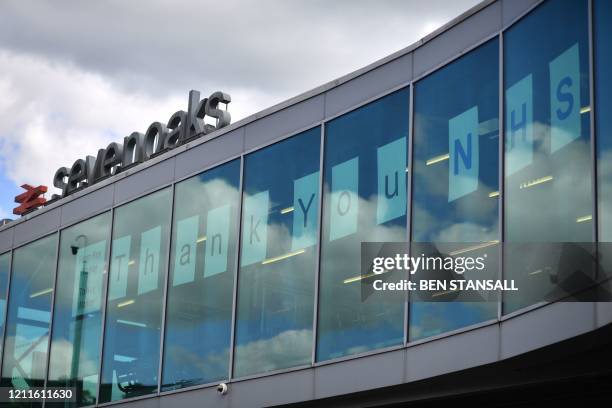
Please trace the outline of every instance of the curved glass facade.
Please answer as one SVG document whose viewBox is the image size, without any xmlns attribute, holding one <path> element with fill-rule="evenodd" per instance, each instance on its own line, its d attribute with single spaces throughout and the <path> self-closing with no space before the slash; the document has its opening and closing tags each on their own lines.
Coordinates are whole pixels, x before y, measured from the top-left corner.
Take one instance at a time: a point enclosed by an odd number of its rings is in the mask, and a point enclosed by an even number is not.
<svg viewBox="0 0 612 408">
<path fill-rule="evenodd" d="M 590 128 L 590 111 L 588 5 L 586 1 L 571 2 L 556 1 L 544 3 L 504 33 L 505 149 L 505 241 L 512 243 L 574 243 L 572 250 L 575 257 L 589 254 L 594 237 L 592 175 L 593 163 Z M 537 302 L 545 295 L 555 297 L 559 281 L 565 278 L 564 274 L 551 275 L 548 270 L 555 269 L 558 261 L 555 249 L 543 252 L 540 246 L 517 245 L 505 255 L 505 274 L 526 290 L 504 296 L 504 312 L 510 312 Z"/>
<path fill-rule="evenodd" d="M 426 243 L 441 246 L 447 251 L 488 257 L 486 278 L 494 279 L 498 272 L 497 263 L 499 248 L 492 245 L 489 251 L 486 244 L 494 244 L 500 241 L 499 214 L 499 41 L 495 38 L 415 84 L 414 115 L 412 233 L 412 252 L 416 254 L 424 250 L 418 243 Z M 496 318 L 497 314 L 497 302 L 465 301 L 466 291 L 458 297 L 451 293 L 444 295 L 441 291 L 431 296 L 448 296 L 447 302 L 411 301 L 409 339 L 416 340 Z M 420 278 L 428 279 L 422 272 Z"/>
<path fill-rule="evenodd" d="M 423 76 L 406 82 L 326 119 L 315 120 L 268 145 L 226 157 L 223 162 L 147 193 L 33 242 L 28 242 L 0 255 L 0 342 L 2 386 L 23 387 L 44 386 L 75 386 L 78 406 L 100 404 L 324 364 L 339 359 L 395 348 L 491 322 L 540 302 L 582 289 L 596 281 L 588 269 L 580 281 L 562 277 L 553 255 L 535 244 L 569 244 L 573 255 L 591 257 L 595 241 L 605 250 L 612 234 L 612 170 L 610 166 L 612 105 L 612 8 L 609 2 L 546 0 L 503 30 Z M 490 267 L 486 279 L 514 279 L 524 291 L 482 301 L 440 292 L 438 301 L 417 301 L 404 291 L 363 292 L 369 277 L 361 275 L 362 242 L 404 242 L 417 255 L 425 243 L 441 251 L 487 255 Z M 394 284 L 409 276 L 389 272 L 384 282 Z M 604 255 L 602 271 L 612 268 Z M 499 242 L 514 244 L 500 249 Z"/>
<path fill-rule="evenodd" d="M 325 127 L 325 143 L 322 244 L 318 317 L 317 361 L 326 360 L 403 343 L 403 293 L 374 293 L 364 298 L 362 293 L 360 261 L 361 241 L 406 241 L 406 178 L 410 91 L 405 88 L 331 121 Z M 399 280 L 401 276 L 389 276 L 390 281 Z"/>
<path fill-rule="evenodd" d="M 166 313 L 162 390 L 171 390 L 221 380 L 229 375 L 229 356 L 231 345 L 232 304 L 238 235 L 239 204 L 240 160 L 236 160 L 195 176 L 176 185 L 175 192 L 175 202 L 183 204 L 174 207 L 173 230 Z"/>
<path fill-rule="evenodd" d="M 246 156 L 244 178 L 240 267 L 238 277 L 238 289 L 234 362 L 234 373 L 237 377 L 303 365 L 310 364 L 313 339 L 313 323 L 314 291 L 317 255 L 319 200 L 319 188 L 320 128 L 315 128 Z"/>
</svg>

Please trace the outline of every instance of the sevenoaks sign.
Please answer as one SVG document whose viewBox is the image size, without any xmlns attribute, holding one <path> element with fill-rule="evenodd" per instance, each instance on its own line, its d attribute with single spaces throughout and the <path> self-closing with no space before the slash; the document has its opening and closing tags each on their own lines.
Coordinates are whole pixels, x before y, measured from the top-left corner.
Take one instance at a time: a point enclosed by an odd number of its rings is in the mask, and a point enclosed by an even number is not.
<svg viewBox="0 0 612 408">
<path fill-rule="evenodd" d="M 96 157 L 90 156 L 75 161 L 71 168 L 62 167 L 57 170 L 54 176 L 53 185 L 62 190 L 62 196 L 68 195 L 128 168 L 143 162 L 161 153 L 179 146 L 192 139 L 212 132 L 230 124 L 231 117 L 228 111 L 219 108 L 220 103 L 227 104 L 232 101 L 230 95 L 217 91 L 212 94 L 207 98 L 200 100 L 200 92 L 191 90 L 189 94 L 188 111 L 179 110 L 172 115 L 166 124 L 159 122 L 152 122 L 145 133 L 134 132 L 124 138 L 123 143 L 112 142 L 104 149 L 98 150 Z M 205 123 L 205 116 L 215 121 L 215 125 Z"/>
</svg>

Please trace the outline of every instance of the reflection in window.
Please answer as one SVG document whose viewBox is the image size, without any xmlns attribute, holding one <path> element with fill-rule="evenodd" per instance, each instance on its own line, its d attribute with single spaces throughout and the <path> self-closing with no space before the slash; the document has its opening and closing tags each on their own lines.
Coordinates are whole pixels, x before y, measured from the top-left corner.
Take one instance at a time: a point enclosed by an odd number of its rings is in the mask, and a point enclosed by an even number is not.
<svg viewBox="0 0 612 408">
<path fill-rule="evenodd" d="M 165 266 L 167 261 L 171 199 L 171 189 L 166 189 L 142 198 L 116 209 L 114 214 L 113 229 L 105 324 L 103 360 L 99 399 L 102 403 L 157 392 L 160 345 L 160 333 Z"/>
<path fill-rule="evenodd" d="M 612 46 L 611 42 L 612 34 L 612 2 L 605 0 L 595 0 L 594 5 L 594 36 L 595 66 L 596 135 L 598 154 L 598 176 L 599 218 L 599 239 L 603 242 L 612 242 L 612 104 Z M 607 265 L 606 269 L 611 271 L 612 261 L 602 258 Z M 609 244 L 604 244 L 603 249 L 608 249 Z"/>
<path fill-rule="evenodd" d="M 412 240 L 418 243 L 453 243 L 445 247 L 462 256 L 487 256 L 486 276 L 466 276 L 467 279 L 496 279 L 498 267 L 496 243 L 499 239 L 498 209 L 499 205 L 498 169 L 499 163 L 499 46 L 496 38 L 415 84 L 414 109 L 414 157 Z M 437 302 L 415 301 L 410 305 L 410 340 L 416 340 L 497 317 L 497 303 L 473 298 L 468 302 L 463 293 L 460 298 L 439 298 Z M 491 244 L 491 250 L 487 251 L 484 246 L 473 243 Z M 413 251 L 420 250 L 419 245 L 413 245 Z M 450 296 L 441 293 L 432 295 Z M 480 271 L 472 272 L 482 275 Z"/>
<path fill-rule="evenodd" d="M 326 126 L 324 173 L 323 222 L 318 320 L 317 361 L 324 360 L 403 343 L 404 294 L 385 292 L 369 293 L 364 297 L 361 275 L 360 254 L 361 242 L 375 241 L 406 242 L 406 194 L 407 142 L 409 115 L 409 89 L 405 88 L 331 121 Z M 400 275 L 385 277 L 390 282 L 404 278 Z"/>
<path fill-rule="evenodd" d="M 579 281 L 581 285 L 591 279 L 589 270 L 572 271 L 564 269 L 558 254 L 561 247 L 549 252 L 516 244 L 530 242 L 563 242 L 576 243 L 563 248 L 574 259 L 589 258 L 588 248 L 577 244 L 591 242 L 593 238 L 592 189 L 590 133 L 589 111 L 588 14 L 586 1 L 555 1 L 544 3 L 508 30 L 504 37 L 505 143 L 505 240 L 511 244 L 507 246 L 504 270 L 506 279 L 515 279 L 519 292 L 505 292 L 503 309 L 506 313 L 537 302 L 556 298 L 560 289 Z"/>
<path fill-rule="evenodd" d="M 162 391 L 221 380 L 228 377 L 234 276 L 237 242 L 240 166 L 240 160 L 235 160 L 189 179 L 176 185 L 174 218 L 167 306 Z"/>
<path fill-rule="evenodd" d="M 56 265 L 57 239 L 57 233 L 29 244 L 14 251 L 9 303 L 7 317 L 5 345 L 2 369 L 2 386 L 20 389 L 43 386 L 46 373 L 48 338 L 51 313 L 54 278 Z"/>
<path fill-rule="evenodd" d="M 61 231 L 56 297 L 55 301 L 48 381 L 49 386 L 64 387 L 76 387 L 78 406 L 95 404 L 97 399 L 99 356 L 102 327 L 102 313 L 103 291 L 111 220 L 110 213 L 106 213 Z M 47 404 L 47 406 L 63 406 L 63 404 Z"/>
<path fill-rule="evenodd" d="M 6 304 L 8 288 L 8 282 L 10 270 L 10 253 L 0 255 L 0 357 L 2 352 L 2 343 L 1 339 L 3 338 L 5 328 L 6 310 Z"/>
<path fill-rule="evenodd" d="M 251 154 L 245 158 L 241 251 L 236 326 L 234 373 L 237 377 L 311 363 L 314 292 L 319 204 L 320 128 L 315 128 Z"/>
</svg>

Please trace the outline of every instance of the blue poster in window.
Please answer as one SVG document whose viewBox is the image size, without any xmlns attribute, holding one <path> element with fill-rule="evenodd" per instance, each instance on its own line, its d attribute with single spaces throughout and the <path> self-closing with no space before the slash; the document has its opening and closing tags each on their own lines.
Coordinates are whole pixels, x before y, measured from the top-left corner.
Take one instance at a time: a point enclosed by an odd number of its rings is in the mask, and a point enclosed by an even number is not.
<svg viewBox="0 0 612 408">
<path fill-rule="evenodd" d="M 551 154 L 580 137 L 580 73 L 579 50 L 578 42 L 549 63 L 550 75 L 551 125 Z"/>
<path fill-rule="evenodd" d="M 205 255 L 204 278 L 227 271 L 228 257 L 228 251 L 230 227 L 231 206 L 227 203 L 226 205 L 210 210 L 207 215 L 207 221 L 206 232 L 207 238 L 205 248 Z"/>
<path fill-rule="evenodd" d="M 179 285 L 193 281 L 195 277 L 196 259 L 196 243 L 198 238 L 199 216 L 195 215 L 184 219 L 177 222 L 176 231 L 175 257 L 174 262 L 173 278 L 172 282 L 173 286 Z"/>
<path fill-rule="evenodd" d="M 468 110 L 454 117 L 449 120 L 449 156 L 448 203 L 476 191 L 478 187 L 479 169 L 479 132 L 478 107 L 474 106 Z"/>
<path fill-rule="evenodd" d="M 139 265 L 138 286 L 138 295 L 140 295 L 158 289 L 158 284 L 161 247 L 161 225 L 141 233 L 141 239 Z"/>
<path fill-rule="evenodd" d="M 402 137 L 377 149 L 378 190 L 377 209 L 377 223 L 381 224 L 404 215 L 406 211 L 406 169 L 407 163 L 406 138 Z"/>
<path fill-rule="evenodd" d="M 100 310 L 102 294 L 103 278 L 103 274 L 105 266 L 106 252 L 106 240 L 98 242 L 78 249 L 75 262 L 75 276 L 72 307 L 72 316 L 82 315 Z"/>
<path fill-rule="evenodd" d="M 267 250 L 267 229 L 269 206 L 269 191 L 264 191 L 251 196 L 246 194 L 244 201 L 243 215 L 242 236 L 241 266 L 246 266 L 254 263 L 264 261 Z"/>
<path fill-rule="evenodd" d="M 113 300 L 124 297 L 126 297 L 128 277 L 129 259 L 131 247 L 131 236 L 128 235 L 114 240 L 113 239 L 112 248 L 111 273 L 109 277 L 109 300 Z"/>
<path fill-rule="evenodd" d="M 330 235 L 329 240 L 332 241 L 352 234 L 357 231 L 358 217 L 358 184 L 359 158 L 356 157 L 332 167 L 332 178 L 330 210 Z"/>
<path fill-rule="evenodd" d="M 292 240 L 292 251 L 297 250 L 311 246 L 315 244 L 317 240 L 318 209 L 319 203 L 318 193 L 319 187 L 319 173 L 318 171 L 293 181 L 294 183 L 293 221 Z"/>
<path fill-rule="evenodd" d="M 533 89 L 532 74 L 529 74 L 506 90 L 506 119 L 505 148 L 506 174 L 511 175 L 529 165 L 533 162 Z"/>
</svg>

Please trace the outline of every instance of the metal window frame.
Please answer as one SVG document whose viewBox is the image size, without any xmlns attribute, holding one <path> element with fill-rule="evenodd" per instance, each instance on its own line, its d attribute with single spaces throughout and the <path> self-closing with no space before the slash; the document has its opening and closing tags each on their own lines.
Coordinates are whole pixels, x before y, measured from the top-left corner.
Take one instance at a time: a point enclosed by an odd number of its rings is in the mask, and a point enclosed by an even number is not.
<svg viewBox="0 0 612 408">
<path fill-rule="evenodd" d="M 414 174 L 414 106 L 415 85 L 413 81 L 410 85 L 409 104 L 409 125 L 407 139 L 408 149 L 407 153 L 408 155 L 407 159 L 408 163 L 407 174 L 407 199 L 406 222 L 406 236 L 407 252 L 408 256 L 412 256 L 413 210 L 413 194 L 414 188 L 413 184 Z M 404 336 L 403 343 L 406 347 L 410 341 L 410 319 L 411 307 L 410 298 L 411 296 L 410 291 L 405 291 L 403 325 L 404 323 Z M 411 274 L 407 269 L 405 278 L 410 282 Z"/>
<path fill-rule="evenodd" d="M 4 319 L 4 326 L 2 334 L 0 337 L 0 380 L 2 377 L 2 370 L 4 359 L 5 342 L 6 334 L 9 305 L 9 301 L 11 280 L 12 275 L 13 263 L 13 249 L 10 250 L 2 254 L 3 255 L 8 254 L 9 258 L 9 264 L 7 280 L 7 284 L 5 296 L 5 302 L 6 306 L 4 312 L 4 316 L 0 316 L 0 318 Z"/>
<path fill-rule="evenodd" d="M 233 287 L 232 292 L 232 303 L 231 326 L 228 368 L 228 381 L 233 377 L 234 363 L 234 358 L 236 327 L 238 292 L 238 284 L 240 264 L 241 254 L 242 230 L 243 205 L 244 183 L 244 164 L 245 160 L 244 155 L 240 155 L 240 162 L 239 187 L 238 194 L 239 202 L 238 206 L 237 235 L 236 233 L 237 240 L 235 254 Z"/>
<path fill-rule="evenodd" d="M 320 140 L 319 163 L 318 200 L 317 234 L 316 253 L 316 264 L 314 293 L 313 314 L 312 346 L 311 367 L 316 363 L 318 338 L 319 297 L 321 265 L 322 247 L 321 243 L 323 238 L 323 210 L 324 176 L 325 144 L 326 124 L 322 123 L 320 126 Z"/>
</svg>

